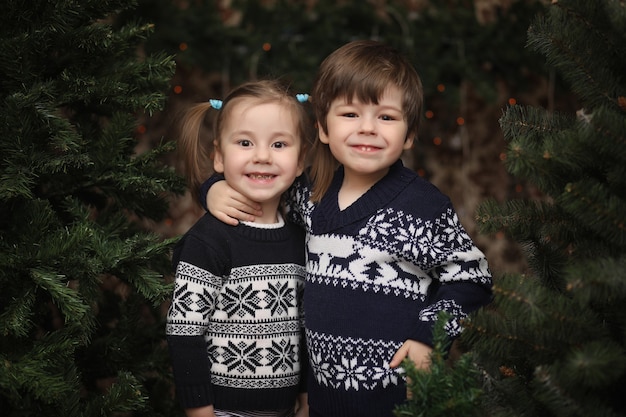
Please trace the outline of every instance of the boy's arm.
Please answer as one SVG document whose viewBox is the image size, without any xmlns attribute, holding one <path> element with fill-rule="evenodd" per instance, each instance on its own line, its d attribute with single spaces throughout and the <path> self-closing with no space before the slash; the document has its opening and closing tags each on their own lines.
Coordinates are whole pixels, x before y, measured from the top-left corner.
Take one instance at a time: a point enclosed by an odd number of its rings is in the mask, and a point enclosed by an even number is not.
<svg viewBox="0 0 626 417">
<path fill-rule="evenodd" d="M 219 220 L 230 225 L 237 225 L 239 221 L 254 221 L 256 216 L 261 216 L 262 212 L 258 203 L 247 198 L 228 185 L 221 174 L 215 174 L 202 184 L 199 194 L 201 203 L 203 207 Z"/>
<path fill-rule="evenodd" d="M 431 243 L 420 246 L 420 257 L 424 263 L 420 266 L 433 280 L 427 296 L 428 303 L 420 312 L 418 321 L 407 339 L 421 342 L 432 347 L 432 333 L 434 325 L 441 311 L 447 312 L 450 317 L 444 328 L 450 339 L 458 338 L 463 328 L 462 322 L 474 311 L 490 303 L 492 299 L 492 278 L 485 255 L 476 246 L 459 221 L 449 201 L 443 207 L 438 218 L 429 226 L 430 230 L 421 232 L 425 236 L 431 236 Z"/>
</svg>

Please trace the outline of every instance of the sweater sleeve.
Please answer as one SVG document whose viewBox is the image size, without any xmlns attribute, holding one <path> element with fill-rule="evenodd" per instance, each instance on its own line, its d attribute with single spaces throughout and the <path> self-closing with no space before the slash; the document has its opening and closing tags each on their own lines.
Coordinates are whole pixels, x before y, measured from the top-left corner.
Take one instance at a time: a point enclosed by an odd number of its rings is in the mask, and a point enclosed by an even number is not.
<svg viewBox="0 0 626 417">
<path fill-rule="evenodd" d="M 211 317 L 215 309 L 215 302 L 222 284 L 220 270 L 221 266 L 215 262 L 224 258 L 224 256 L 217 256 L 207 243 L 191 235 L 186 235 L 176 248 L 174 258 L 176 266 L 174 293 L 167 317 L 166 334 L 178 399 L 182 407 L 191 408 L 214 404 L 214 398 L 211 382 L 211 363 L 204 335 Z"/>
<path fill-rule="evenodd" d="M 444 311 L 452 316 L 445 327 L 447 334 L 453 339 L 462 332 L 462 321 L 472 312 L 489 303 L 492 298 L 492 280 L 486 257 L 476 246 L 461 224 L 449 201 L 440 212 L 439 217 L 433 221 L 419 239 L 422 257 L 425 261 L 424 269 L 433 280 L 428 293 L 427 304 L 419 313 L 419 321 L 411 338 L 421 341 L 432 346 L 432 332 L 433 326 L 438 317 L 439 312 Z"/>
<path fill-rule="evenodd" d="M 198 191 L 198 196 L 201 206 L 208 212 L 207 201 L 207 195 L 210 187 L 216 183 L 225 179 L 222 173 L 215 173 L 203 183 Z"/>
</svg>

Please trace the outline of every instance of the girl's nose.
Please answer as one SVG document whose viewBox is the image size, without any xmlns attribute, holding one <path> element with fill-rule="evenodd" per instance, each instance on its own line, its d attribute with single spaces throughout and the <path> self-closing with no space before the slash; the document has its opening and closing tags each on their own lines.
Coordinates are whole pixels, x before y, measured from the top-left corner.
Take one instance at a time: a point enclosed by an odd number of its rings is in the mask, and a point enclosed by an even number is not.
<svg viewBox="0 0 626 417">
<path fill-rule="evenodd" d="M 254 158 L 253 159 L 255 163 L 269 163 L 271 162 L 271 158 L 269 150 L 265 148 L 257 147 L 254 154 Z"/>
</svg>

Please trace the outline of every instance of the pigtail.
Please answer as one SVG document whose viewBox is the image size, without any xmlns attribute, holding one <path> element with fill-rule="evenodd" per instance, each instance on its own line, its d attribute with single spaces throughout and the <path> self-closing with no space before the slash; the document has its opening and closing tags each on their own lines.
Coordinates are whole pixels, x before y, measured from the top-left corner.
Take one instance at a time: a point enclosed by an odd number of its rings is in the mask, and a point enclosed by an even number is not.
<svg viewBox="0 0 626 417">
<path fill-rule="evenodd" d="M 187 110 L 183 116 L 180 126 L 180 132 L 178 140 L 178 152 L 183 163 L 183 172 L 186 179 L 191 190 L 198 190 L 202 183 L 209 177 L 212 172 L 212 143 L 210 130 L 206 124 L 206 119 L 207 113 L 212 107 L 210 103 L 206 102 L 197 104 Z"/>
</svg>

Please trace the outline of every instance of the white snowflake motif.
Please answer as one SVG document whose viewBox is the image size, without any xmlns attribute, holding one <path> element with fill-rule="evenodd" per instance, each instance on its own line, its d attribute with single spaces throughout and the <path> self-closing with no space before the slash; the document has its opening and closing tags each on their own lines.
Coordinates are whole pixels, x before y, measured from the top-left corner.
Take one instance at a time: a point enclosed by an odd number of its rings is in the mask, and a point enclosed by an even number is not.
<svg viewBox="0 0 626 417">
<path fill-rule="evenodd" d="M 341 364 L 336 364 L 335 367 L 337 371 L 336 377 L 339 382 L 343 381 L 344 389 L 348 391 L 351 387 L 357 391 L 359 390 L 359 383 L 367 380 L 365 373 L 367 371 L 367 367 L 363 366 L 357 366 L 357 358 L 349 359 L 345 357 L 341 357 Z"/>
<path fill-rule="evenodd" d="M 371 380 L 376 381 L 371 387 L 372 390 L 377 384 L 382 384 L 383 388 L 385 388 L 391 384 L 396 385 L 398 384 L 398 373 L 387 365 L 383 366 L 374 367 L 370 370 L 372 371 Z"/>
<path fill-rule="evenodd" d="M 329 386 L 329 381 L 332 377 L 330 370 L 330 365 L 322 360 L 321 354 L 317 353 L 318 354 L 311 355 L 310 360 L 313 373 L 315 376 L 317 381 L 320 385 Z"/>
</svg>

